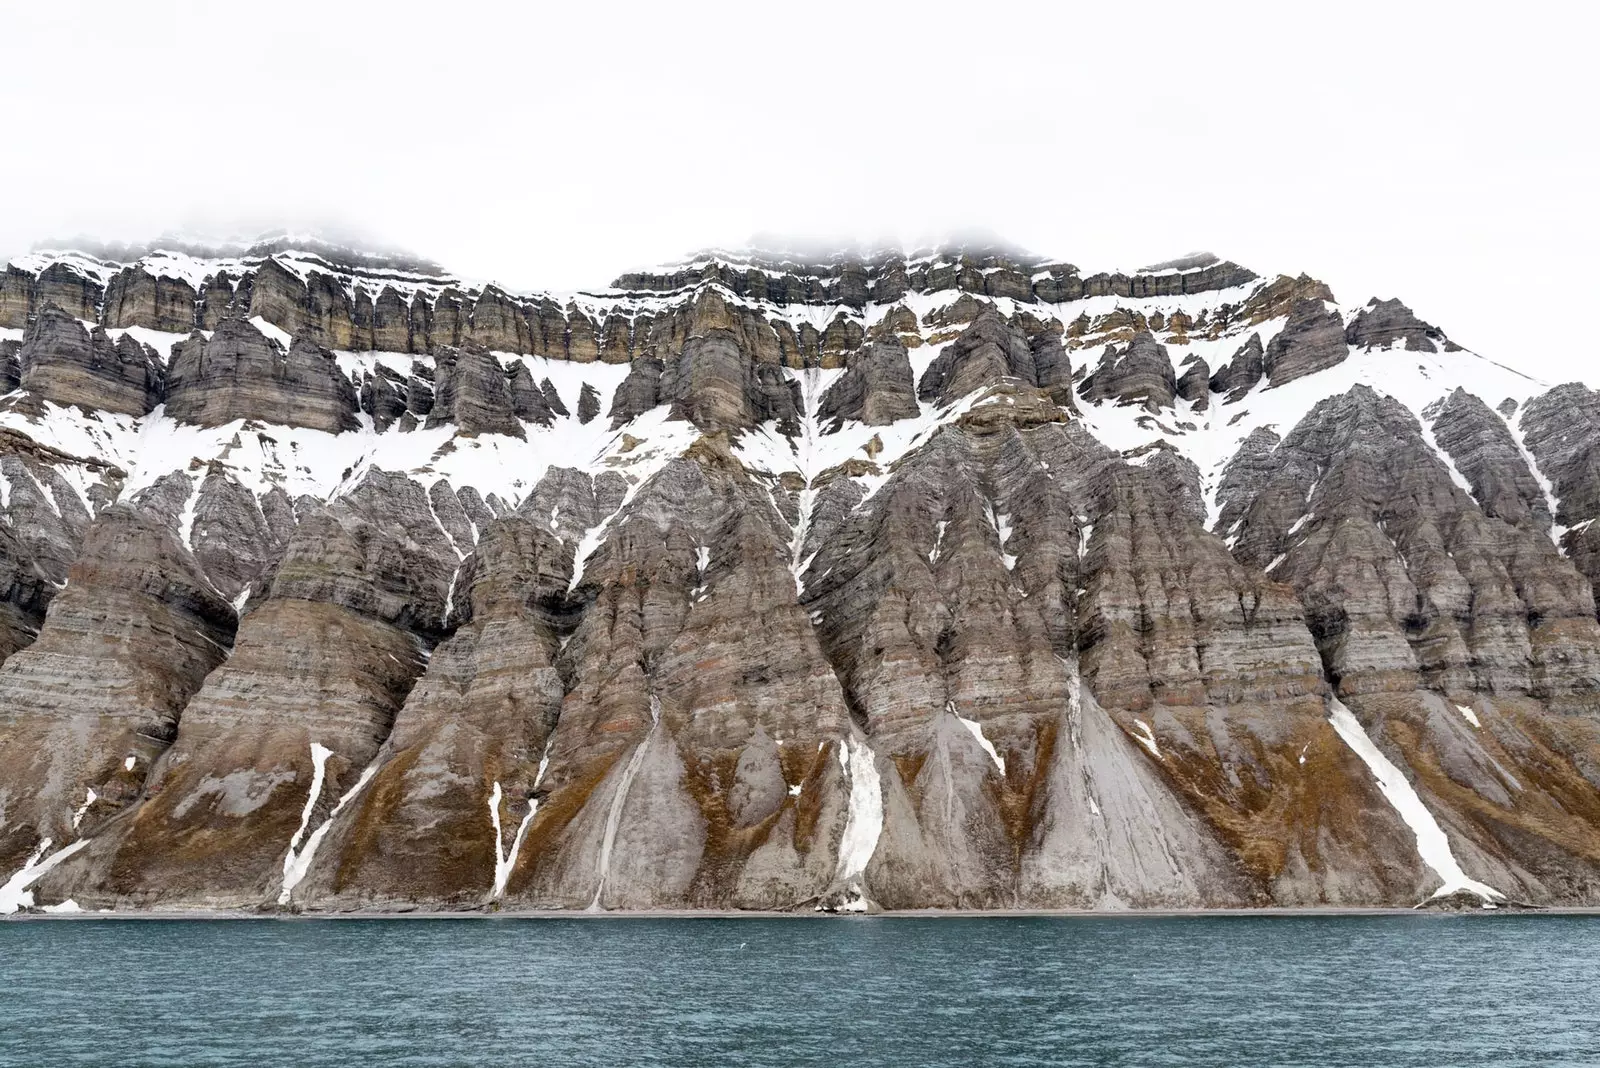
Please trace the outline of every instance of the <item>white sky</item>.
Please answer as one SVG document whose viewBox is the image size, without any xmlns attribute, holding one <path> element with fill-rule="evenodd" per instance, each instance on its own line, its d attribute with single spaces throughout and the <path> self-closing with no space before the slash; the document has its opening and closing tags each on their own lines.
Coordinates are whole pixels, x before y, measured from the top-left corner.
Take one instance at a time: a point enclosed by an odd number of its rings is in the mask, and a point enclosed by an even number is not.
<svg viewBox="0 0 1600 1068">
<path fill-rule="evenodd" d="M 1590 252 L 1598 244 L 1595 26 L 1580 4 L 1362 4 L 981 3 L 599 4 L 68 3 L 7 4 L 0 44 L 8 146 L 0 157 L 0 258 L 73 234 L 134 241 L 169 232 L 248 235 L 284 226 L 345 229 L 519 289 L 600 286 L 625 269 L 771 233 L 802 240 L 911 241 L 976 229 L 1091 270 L 1132 267 L 1205 248 L 1265 273 L 1305 271 L 1327 280 L 1344 303 L 1397 295 L 1461 343 L 1549 380 L 1588 378 L 1600 317 Z"/>
</svg>

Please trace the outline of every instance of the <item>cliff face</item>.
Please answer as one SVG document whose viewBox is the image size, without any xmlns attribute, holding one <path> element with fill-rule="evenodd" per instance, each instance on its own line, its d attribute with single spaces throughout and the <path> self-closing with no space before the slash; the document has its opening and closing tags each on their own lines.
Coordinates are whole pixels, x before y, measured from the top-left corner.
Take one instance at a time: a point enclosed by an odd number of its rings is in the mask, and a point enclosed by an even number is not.
<svg viewBox="0 0 1600 1068">
<path fill-rule="evenodd" d="M 1266 279 L 1206 255 L 1110 275 L 993 248 L 809 259 L 713 254 L 564 297 L 470 287 L 427 264 L 278 242 L 212 256 L 157 251 L 132 264 L 61 252 L 24 257 L 0 278 L 0 336 L 13 390 L 0 403 L 0 870 L 10 881 L 0 909 L 72 899 L 84 907 L 391 908 L 1113 908 L 1460 901 L 1600 904 L 1600 564 L 1599 393 L 1539 383 L 1461 349 L 1394 299 L 1345 308 L 1314 278 Z"/>
</svg>

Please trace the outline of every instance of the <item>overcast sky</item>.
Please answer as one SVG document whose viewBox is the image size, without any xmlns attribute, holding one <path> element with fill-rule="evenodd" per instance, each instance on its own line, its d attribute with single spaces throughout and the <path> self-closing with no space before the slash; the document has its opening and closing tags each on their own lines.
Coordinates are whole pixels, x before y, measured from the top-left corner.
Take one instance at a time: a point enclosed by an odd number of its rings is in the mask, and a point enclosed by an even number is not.
<svg viewBox="0 0 1600 1068">
<path fill-rule="evenodd" d="M 1548 379 L 1588 378 L 1600 315 L 1591 255 L 1597 240 L 1594 26 L 1577 22 L 1580 4 L 1418 4 L 1259 5 L 1002 3 L 597 4 L 65 3 L 7 5 L 0 47 L 9 133 L 0 175 L 0 257 L 73 234 L 132 241 L 172 232 L 249 235 L 280 226 L 344 230 L 516 288 L 579 288 L 706 246 L 744 246 L 759 234 L 811 241 L 916 241 L 977 230 L 1093 270 L 1132 267 L 1204 248 L 1263 272 L 1306 272 L 1327 280 L 1344 303 L 1397 295 L 1464 345 Z"/>
</svg>

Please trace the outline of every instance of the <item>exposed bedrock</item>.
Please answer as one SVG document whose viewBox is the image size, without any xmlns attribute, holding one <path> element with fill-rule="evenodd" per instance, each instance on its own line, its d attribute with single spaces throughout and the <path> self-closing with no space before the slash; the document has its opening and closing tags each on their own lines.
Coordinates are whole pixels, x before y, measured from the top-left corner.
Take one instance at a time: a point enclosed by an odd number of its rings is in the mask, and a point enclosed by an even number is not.
<svg viewBox="0 0 1600 1068">
<path fill-rule="evenodd" d="M 1439 329 L 1417 318 L 1413 312 L 1397 299 L 1381 300 L 1373 298 L 1352 320 L 1346 331 L 1346 341 L 1352 346 L 1386 348 L 1400 346 L 1406 350 L 1431 353 L 1460 351 L 1460 347 L 1451 342 Z"/>
<path fill-rule="evenodd" d="M 1126 464 L 1073 423 L 1018 427 L 983 408 L 963 428 L 942 431 L 834 532 L 807 569 L 805 600 L 853 709 L 866 720 L 874 746 L 887 757 L 884 836 L 867 876 L 878 902 L 1104 907 L 1263 900 L 1368 903 L 1410 894 L 1428 880 L 1403 827 L 1325 721 L 1319 658 L 1292 591 L 1235 562 L 1158 470 Z M 1279 799 L 1303 788 L 1298 755 L 1314 739 L 1328 754 L 1317 788 L 1353 799 L 1343 814 L 1316 804 L 1286 810 Z"/>
<path fill-rule="evenodd" d="M 1343 323 L 1338 313 L 1327 309 L 1325 303 L 1318 299 L 1295 300 L 1289 310 L 1287 323 L 1266 347 L 1263 358 L 1264 375 L 1272 386 L 1279 386 L 1343 362 L 1350 355 Z"/>
<path fill-rule="evenodd" d="M 557 664 L 569 683 L 548 749 L 548 770 L 537 793 L 541 800 L 508 883 L 508 898 L 526 905 L 789 907 L 816 898 L 833 888 L 850 787 L 838 755 L 851 731 L 847 707 L 803 609 L 795 602 L 788 530 L 767 498 L 714 436 L 663 468 L 609 523 L 609 536 L 583 566 L 573 594 L 587 605 Z"/>
<path fill-rule="evenodd" d="M 1006 377 L 1016 377 L 1027 385 L 1039 387 L 1053 394 L 1057 402 L 1070 406 L 1071 369 L 1058 335 L 1044 330 L 1030 339 L 1019 326 L 1003 318 L 992 308 L 986 309 L 933 359 L 917 385 L 918 398 L 945 406 L 976 390 Z"/>
<path fill-rule="evenodd" d="M 330 351 L 299 337 L 287 350 L 243 319 L 222 319 L 209 340 L 198 334 L 174 346 L 167 385 L 166 414 L 180 421 L 216 427 L 241 418 L 335 433 L 359 428 L 357 394 Z"/>
<path fill-rule="evenodd" d="M 130 415 L 143 415 L 160 403 L 162 394 L 162 368 L 154 352 L 126 335 L 114 342 L 101 326 L 90 329 L 53 303 L 46 305 L 29 327 L 18 355 L 21 388 L 51 402 Z"/>
<path fill-rule="evenodd" d="M 8 264 L 0 278 L 0 328 L 24 329 L 46 308 L 53 305 L 71 317 L 91 322 L 96 321 L 97 309 L 103 296 L 101 285 L 68 262 L 54 262 L 35 275 Z"/>
<path fill-rule="evenodd" d="M 1567 529 L 1562 538 L 1563 548 L 1576 566 L 1587 576 L 1595 590 L 1600 592 L 1600 533 L 1593 521 L 1600 516 L 1600 393 L 1577 383 L 1563 384 L 1530 401 L 1515 417 L 1526 447 L 1550 485 L 1557 507 L 1556 522 Z"/>
<path fill-rule="evenodd" d="M 1223 484 L 1220 527 L 1235 537 L 1235 555 L 1299 589 L 1330 676 L 1343 694 L 1431 687 L 1468 691 L 1521 693 L 1557 699 L 1593 689 L 1600 681 L 1592 595 L 1581 577 L 1532 523 L 1521 527 L 1485 514 L 1429 446 L 1415 417 L 1394 401 L 1359 385 L 1344 395 L 1320 402 L 1271 453 L 1267 464 L 1253 459 L 1254 478 Z M 1467 422 L 1456 419 L 1458 433 L 1470 434 Z"/>
<path fill-rule="evenodd" d="M 1106 399 L 1121 404 L 1138 404 L 1153 412 L 1172 407 L 1177 393 L 1178 383 L 1167 349 L 1146 332 L 1139 332 L 1123 348 L 1108 346 L 1093 371 L 1079 386 L 1079 395 L 1092 404 Z"/>
<path fill-rule="evenodd" d="M 524 818 L 539 786 L 540 759 L 561 708 L 564 684 L 556 665 L 573 548 L 523 515 L 491 521 L 458 580 L 454 595 L 463 605 L 458 630 L 433 651 L 427 669 L 397 714 L 394 727 L 377 758 L 378 771 L 325 844 L 325 862 L 315 870 L 301 897 L 307 901 L 332 896 L 348 903 L 425 901 L 477 905 L 500 889 L 502 858 L 511 856 L 525 835 Z"/>
<path fill-rule="evenodd" d="M 255 906 L 276 900 L 290 871 L 284 858 L 292 843 L 302 848 L 375 756 L 440 633 L 459 552 L 434 517 L 423 488 L 405 477 L 372 470 L 348 496 L 304 514 L 272 579 L 270 594 L 243 618 L 230 658 L 212 673 L 184 710 L 175 742 L 149 772 L 145 802 L 101 835 L 58 878 L 76 898 L 146 904 L 175 900 L 231 906 Z"/>
<path fill-rule="evenodd" d="M 101 324 L 108 328 L 142 327 L 158 331 L 187 334 L 200 325 L 197 321 L 198 293 L 187 281 L 165 275 L 156 275 L 140 268 L 129 267 L 119 272 L 107 284 L 100 319 Z"/>
<path fill-rule="evenodd" d="M 1593 831 L 1600 735 L 1593 726 L 1600 676 L 1590 584 L 1556 550 L 1536 514 L 1525 464 L 1479 405 L 1453 395 L 1430 413 L 1432 431 L 1449 454 L 1464 460 L 1463 489 L 1425 439 L 1417 419 L 1396 402 L 1362 386 L 1322 402 L 1280 442 L 1258 441 L 1248 456 L 1248 474 L 1223 479 L 1221 525 L 1234 538 L 1236 556 L 1297 588 L 1330 681 L 1379 744 L 1415 774 L 1435 815 L 1449 830 L 1464 863 L 1502 891 L 1545 900 L 1597 886 L 1600 845 Z"/>
<path fill-rule="evenodd" d="M 0 299 L 31 325 L 7 335 L 16 385 L 0 413 L 0 867 L 75 850 L 32 888 L 40 901 L 134 908 L 226 907 L 264 910 L 1033 907 L 1072 908 L 1418 904 L 1443 887 L 1550 904 L 1600 901 L 1600 623 L 1597 619 L 1600 394 L 1574 384 L 1538 397 L 1391 301 L 1339 312 L 1326 286 L 1305 276 L 1262 281 L 1205 255 L 1112 276 L 994 249 L 802 262 L 708 256 L 678 270 L 628 277 L 629 292 L 536 298 L 460 285 L 419 266 L 358 264 L 279 249 L 210 269 L 192 297 L 142 270 L 73 255 L 74 269 L 5 275 Z M 193 317 L 167 365 L 110 322 L 176 324 L 188 299 Z M 1450 390 L 1456 368 L 1512 398 Z"/>
<path fill-rule="evenodd" d="M 1265 356 L 1259 333 L 1252 333 L 1247 342 L 1234 352 L 1229 362 L 1212 375 L 1209 384 L 1210 392 L 1225 393 L 1227 402 L 1237 401 L 1259 384 L 1265 375 Z"/>
<path fill-rule="evenodd" d="M 0 778 L 5 782 L 4 824 L 0 831 L 0 868 L 16 870 L 43 838 L 59 847 L 99 829 L 107 819 L 138 799 L 151 765 L 172 742 L 182 710 L 208 673 L 225 658 L 234 633 L 235 612 L 213 588 L 172 528 L 158 516 L 116 505 L 105 510 L 89 528 L 66 587 L 53 601 L 38 639 L 0 667 Z"/>
<path fill-rule="evenodd" d="M 441 349 L 436 357 L 433 401 L 425 424 L 430 427 L 452 422 L 465 434 L 502 434 L 519 438 L 525 437 L 513 391 L 513 381 L 494 355 L 483 349 L 474 347 L 465 349 L 449 348 Z M 526 376 L 526 368 L 518 367 Z"/>
<path fill-rule="evenodd" d="M 888 425 L 899 419 L 915 417 L 920 413 L 911 368 L 904 345 L 895 340 L 871 343 L 849 357 L 844 373 L 832 384 L 821 399 L 818 414 L 820 420 L 829 421 L 836 427 L 849 420 L 856 420 L 870 426 Z"/>
<path fill-rule="evenodd" d="M 738 431 L 775 420 L 781 434 L 797 433 L 799 416 L 796 391 L 777 363 L 754 359 L 730 330 L 717 329 L 706 335 L 688 338 L 678 356 L 665 361 L 650 359 L 636 361 L 614 395 L 609 412 L 614 428 L 662 403 L 670 406 L 672 418 L 686 419 L 708 433 L 720 430 Z"/>
</svg>

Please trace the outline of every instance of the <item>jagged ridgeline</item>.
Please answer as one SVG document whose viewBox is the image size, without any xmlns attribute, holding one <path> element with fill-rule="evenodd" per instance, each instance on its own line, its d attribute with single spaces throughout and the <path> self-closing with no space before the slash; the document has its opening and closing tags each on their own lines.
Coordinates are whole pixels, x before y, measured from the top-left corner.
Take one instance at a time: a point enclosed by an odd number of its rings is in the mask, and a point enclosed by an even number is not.
<svg viewBox="0 0 1600 1068">
<path fill-rule="evenodd" d="M 1341 306 L 1325 285 L 1197 256 L 1122 275 L 982 247 L 822 259 L 715 253 L 578 294 L 521 294 L 462 283 L 429 264 L 286 240 L 237 251 L 42 252 L 12 262 L 0 283 L 0 568 L 0 908 L 1112 908 L 1273 905 L 1600 904 L 1600 533 L 1600 393 L 1531 379 L 1461 348 L 1394 299 Z"/>
</svg>

